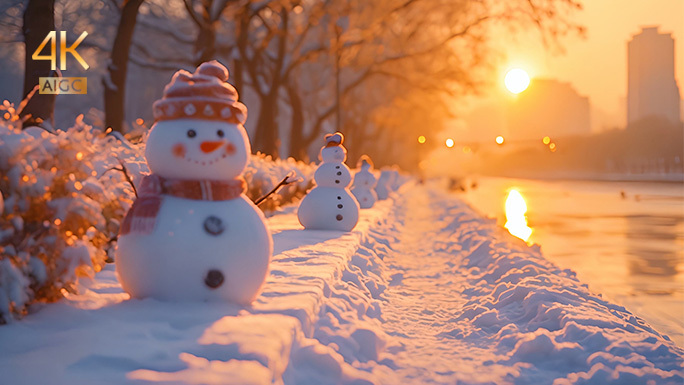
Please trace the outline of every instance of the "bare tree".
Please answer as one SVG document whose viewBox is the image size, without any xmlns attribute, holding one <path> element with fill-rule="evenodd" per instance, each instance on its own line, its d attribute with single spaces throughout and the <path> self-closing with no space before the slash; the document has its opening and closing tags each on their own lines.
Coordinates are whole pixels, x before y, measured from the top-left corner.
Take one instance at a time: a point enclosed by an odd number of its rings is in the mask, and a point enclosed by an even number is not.
<svg viewBox="0 0 684 385">
<path fill-rule="evenodd" d="M 190 17 L 197 26 L 199 30 L 194 46 L 194 54 L 193 59 L 196 66 L 198 66 L 202 63 L 216 58 L 216 38 L 217 28 L 221 17 L 228 4 L 237 0 L 199 0 L 196 2 L 193 0 L 184 0 L 184 3 Z"/>
<path fill-rule="evenodd" d="M 23 99 L 33 93 L 29 101 L 21 112 L 21 116 L 24 120 L 23 127 L 38 125 L 50 130 L 54 128 L 54 111 L 56 95 L 52 94 L 42 94 L 36 91 L 40 77 L 49 77 L 53 75 L 50 60 L 33 60 L 32 55 L 51 31 L 55 30 L 54 13 L 54 0 L 29 0 L 24 11 L 22 28 L 25 45 L 25 69 L 23 93 Z"/>
<path fill-rule="evenodd" d="M 125 118 L 125 110 L 126 78 L 130 49 L 132 41 L 139 9 L 144 0 L 124 0 L 121 7 L 121 15 L 111 51 L 109 63 L 107 68 L 108 72 L 103 79 L 104 93 L 105 127 L 111 127 L 114 131 L 122 132 L 123 128 L 123 122 Z"/>
</svg>

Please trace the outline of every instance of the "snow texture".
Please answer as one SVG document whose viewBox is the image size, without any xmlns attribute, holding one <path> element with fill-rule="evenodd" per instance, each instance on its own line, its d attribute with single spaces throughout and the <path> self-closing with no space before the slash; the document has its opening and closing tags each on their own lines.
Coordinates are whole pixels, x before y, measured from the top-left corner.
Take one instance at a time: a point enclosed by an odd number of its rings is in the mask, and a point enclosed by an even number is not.
<svg viewBox="0 0 684 385">
<path fill-rule="evenodd" d="M 302 231 L 292 207 L 270 218 L 275 250 L 271 270 L 262 294 L 250 308 L 218 303 L 167 303 L 149 299 L 132 301 L 121 289 L 110 264 L 76 295 L 69 295 L 65 301 L 47 306 L 20 322 L 0 327 L 0 370 L 4 383 L 41 384 L 147 384 L 151 383 L 206 384 L 555 384 L 680 384 L 684 379 L 684 351 L 625 308 L 609 303 L 578 281 L 572 271 L 559 269 L 544 258 L 537 247 L 529 247 L 451 195 L 432 187 L 408 183 L 369 210 L 363 210 L 355 232 Z"/>
</svg>

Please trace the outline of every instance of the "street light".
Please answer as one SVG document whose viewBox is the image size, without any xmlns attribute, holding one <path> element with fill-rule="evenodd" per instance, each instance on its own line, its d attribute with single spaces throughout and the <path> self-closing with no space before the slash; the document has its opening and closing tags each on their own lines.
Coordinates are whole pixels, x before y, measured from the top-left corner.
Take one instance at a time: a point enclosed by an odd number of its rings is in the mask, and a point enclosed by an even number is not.
<svg viewBox="0 0 684 385">
<path fill-rule="evenodd" d="M 450 138 L 446 139 L 445 143 L 448 148 L 452 148 L 454 145 L 454 140 Z"/>
<path fill-rule="evenodd" d="M 424 144 L 426 141 L 426 137 L 422 135 L 421 134 L 418 138 L 418 142 L 421 144 Z"/>
<path fill-rule="evenodd" d="M 502 145 L 503 144 L 505 140 L 503 136 L 497 136 L 495 140 L 498 145 Z"/>
</svg>

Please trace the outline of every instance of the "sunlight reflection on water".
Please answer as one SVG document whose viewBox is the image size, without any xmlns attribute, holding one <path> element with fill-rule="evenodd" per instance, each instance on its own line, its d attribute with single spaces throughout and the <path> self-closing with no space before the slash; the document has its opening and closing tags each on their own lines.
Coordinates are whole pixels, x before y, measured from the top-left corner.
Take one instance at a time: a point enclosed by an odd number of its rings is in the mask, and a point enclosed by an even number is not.
<svg viewBox="0 0 684 385">
<path fill-rule="evenodd" d="M 505 208 L 506 222 L 504 227 L 513 235 L 527 242 L 533 231 L 528 225 L 526 216 L 527 208 L 525 200 L 518 190 L 514 189 L 511 189 L 505 203 Z"/>
</svg>

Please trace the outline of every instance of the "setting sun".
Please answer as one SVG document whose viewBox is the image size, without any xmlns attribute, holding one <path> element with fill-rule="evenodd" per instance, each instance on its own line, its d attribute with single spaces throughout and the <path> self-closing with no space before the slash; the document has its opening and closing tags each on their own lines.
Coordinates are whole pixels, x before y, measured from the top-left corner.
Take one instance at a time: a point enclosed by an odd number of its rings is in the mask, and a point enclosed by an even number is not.
<svg viewBox="0 0 684 385">
<path fill-rule="evenodd" d="M 530 83 L 530 78 L 528 74 L 523 70 L 519 68 L 514 68 L 507 72 L 504 81 L 506 87 L 511 93 L 518 94 L 526 90 Z"/>
</svg>

